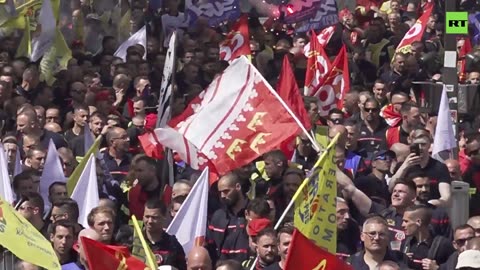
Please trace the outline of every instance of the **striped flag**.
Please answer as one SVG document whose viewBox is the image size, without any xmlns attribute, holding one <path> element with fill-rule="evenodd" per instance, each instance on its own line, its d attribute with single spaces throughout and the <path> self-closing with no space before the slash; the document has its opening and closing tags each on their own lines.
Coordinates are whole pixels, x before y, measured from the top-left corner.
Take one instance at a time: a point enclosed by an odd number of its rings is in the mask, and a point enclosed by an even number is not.
<svg viewBox="0 0 480 270">
<path fill-rule="evenodd" d="M 209 170 L 207 166 L 204 170 L 174 218 L 167 229 L 167 233 L 171 235 L 175 235 L 184 250 L 185 254 L 188 254 L 192 247 L 202 245 L 206 236 L 207 218 L 208 195 L 209 189 Z"/>
<path fill-rule="evenodd" d="M 172 92 L 172 86 L 174 78 L 175 70 L 175 57 L 176 49 L 175 51 L 176 39 L 176 30 L 172 34 L 170 39 L 165 61 L 162 79 L 158 104 L 157 120 L 156 127 L 158 128 L 166 126 L 171 117 L 171 108 L 170 108 Z"/>
<path fill-rule="evenodd" d="M 95 156 L 91 154 L 75 188 L 72 193 L 71 198 L 75 200 L 78 204 L 80 213 L 79 215 L 78 222 L 83 226 L 87 228 L 89 227 L 87 219 L 88 215 L 92 209 L 98 206 L 99 202 L 99 198 L 97 178 Z"/>
</svg>

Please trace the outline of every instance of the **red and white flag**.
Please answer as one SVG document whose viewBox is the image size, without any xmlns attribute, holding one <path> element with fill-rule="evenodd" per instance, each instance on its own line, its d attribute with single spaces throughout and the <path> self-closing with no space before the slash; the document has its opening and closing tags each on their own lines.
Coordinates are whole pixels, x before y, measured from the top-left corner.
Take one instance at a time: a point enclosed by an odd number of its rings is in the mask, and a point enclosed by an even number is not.
<svg viewBox="0 0 480 270">
<path fill-rule="evenodd" d="M 224 41 L 220 45 L 220 60 L 231 61 L 236 58 L 242 55 L 251 55 L 248 22 L 248 16 L 244 15 L 233 25 L 232 29 L 226 37 Z"/>
<path fill-rule="evenodd" d="M 190 192 L 174 218 L 167 229 L 167 233 L 171 235 L 175 235 L 177 239 L 184 249 L 185 254 L 188 254 L 191 249 L 195 246 L 199 246 L 203 245 L 206 236 L 207 220 L 208 197 L 209 191 L 209 171 L 207 167 L 202 173 Z"/>
<path fill-rule="evenodd" d="M 425 8 L 425 12 L 423 14 L 409 30 L 405 35 L 397 47 L 396 52 L 409 52 L 411 49 L 411 44 L 416 41 L 421 41 L 429 18 L 431 15 L 433 8 L 433 3 L 428 3 Z"/>
<path fill-rule="evenodd" d="M 323 29 L 318 35 L 316 35 L 317 40 L 320 45 L 320 46 L 325 47 L 328 43 L 332 37 L 336 29 L 336 27 L 337 26 L 333 25 Z M 307 43 L 304 48 L 304 53 L 307 58 L 309 53 L 312 41 L 311 42 Z M 314 36 L 312 36 L 312 40 L 313 40 Z"/>
<path fill-rule="evenodd" d="M 345 45 L 344 45 L 335 59 L 329 71 L 320 81 L 319 86 L 313 94 L 313 95 L 319 98 L 319 112 L 321 116 L 326 116 L 331 109 L 336 108 L 343 109 L 343 98 L 350 88 L 350 76 L 348 66 L 348 59 Z"/>
<path fill-rule="evenodd" d="M 321 80 L 328 72 L 331 68 L 332 65 L 327 55 L 322 46 L 318 41 L 313 30 L 312 35 L 311 45 L 307 53 L 305 54 L 307 58 L 307 65 L 305 81 L 305 95 L 311 96 L 315 93 L 315 89 L 318 89 Z"/>
<path fill-rule="evenodd" d="M 245 57 L 241 57 L 236 60 L 201 93 L 188 107 L 184 113 L 172 121 L 170 125 L 179 119 L 184 119 L 173 127 L 156 129 L 155 134 L 161 144 L 178 152 L 182 159 L 195 169 L 199 169 L 209 161 L 220 175 L 247 164 L 263 154 L 276 148 L 289 137 L 297 133 L 300 127 L 304 128 L 301 123 L 256 69 Z"/>
</svg>

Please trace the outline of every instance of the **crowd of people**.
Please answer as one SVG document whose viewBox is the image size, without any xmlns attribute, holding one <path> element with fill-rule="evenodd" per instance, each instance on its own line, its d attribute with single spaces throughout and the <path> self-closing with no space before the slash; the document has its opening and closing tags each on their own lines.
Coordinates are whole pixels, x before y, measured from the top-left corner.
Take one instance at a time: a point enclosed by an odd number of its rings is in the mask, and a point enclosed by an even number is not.
<svg viewBox="0 0 480 270">
<path fill-rule="evenodd" d="M 138 136 L 154 129 L 162 76 L 171 32 L 177 30 L 176 68 L 172 98 L 172 116 L 180 115 L 186 107 L 229 63 L 220 60 L 219 46 L 233 22 L 214 28 L 201 19 L 189 26 L 186 22 L 184 1 L 164 0 L 162 8 L 154 9 L 144 0 L 122 1 L 114 10 L 121 15 L 104 20 L 107 9 L 91 1 L 63 1 L 58 25 L 72 53 L 67 69 L 55 71 L 55 83 L 45 82 L 39 63 L 17 54 L 23 30 L 1 31 L 0 42 L 0 107 L 1 141 L 7 157 L 16 210 L 50 241 L 63 269 L 88 269 L 87 259 L 78 240 L 82 236 L 112 246 L 133 247 L 133 230 L 129 221 L 131 214 L 143 221 L 143 233 L 161 269 L 209 269 L 226 270 L 249 269 L 284 269 L 294 230 L 293 208 L 289 210 L 278 230 L 273 229 L 295 193 L 320 156 L 305 134 L 299 134 L 292 158 L 279 149 L 266 153 L 250 164 L 221 176 L 210 186 L 207 235 L 203 247 L 194 247 L 187 255 L 175 236 L 164 232 L 201 174 L 177 157 L 170 166 L 166 159 L 157 160 L 144 154 Z M 421 41 L 413 42 L 410 52 L 395 53 L 395 49 L 429 2 L 425 0 L 358 0 L 353 10 L 340 9 L 334 33 L 324 49 L 333 60 L 344 43 L 347 49 L 350 85 L 340 107 L 322 113 L 318 97 L 302 97 L 316 139 L 328 141 L 339 135 L 335 151 L 338 193 L 336 201 L 337 257 L 355 269 L 384 270 L 409 269 L 429 270 L 480 269 L 480 121 L 476 115 L 461 115 L 458 136 L 458 156 L 441 162 L 430 156 L 439 112 L 426 112 L 419 101 L 422 89 L 411 82 L 442 82 L 442 61 L 434 62 L 443 54 L 445 19 L 443 1 L 436 1 Z M 274 88 L 277 83 L 284 57 L 288 57 L 298 85 L 303 90 L 308 60 L 303 53 L 311 33 L 295 33 L 293 25 L 284 25 L 280 19 L 267 26 L 261 24 L 256 11 L 249 18 L 251 61 Z M 58 151 L 65 176 L 69 178 L 85 153 L 86 130 L 102 138 L 97 170 L 100 203 L 88 214 L 88 228 L 79 223 L 79 204 L 69 197 L 64 179 L 57 179 L 49 188 L 48 202 L 41 197 L 39 189 L 49 142 L 53 142 Z M 453 229 L 449 218 L 452 202 L 451 181 L 466 181 L 472 190 L 468 222 Z M 125 60 L 114 55 L 119 45 L 145 25 L 147 29 L 147 46 L 135 45 L 128 48 Z M 459 75 L 460 81 L 473 85 L 480 84 L 480 67 L 470 65 Z M 15 260 L 15 269 L 41 269 L 27 261 Z M 169 184 L 168 166 L 174 167 L 174 185 Z M 458 39 L 458 53 L 469 36 Z M 15 165 L 19 158 L 22 166 L 19 174 Z"/>
</svg>

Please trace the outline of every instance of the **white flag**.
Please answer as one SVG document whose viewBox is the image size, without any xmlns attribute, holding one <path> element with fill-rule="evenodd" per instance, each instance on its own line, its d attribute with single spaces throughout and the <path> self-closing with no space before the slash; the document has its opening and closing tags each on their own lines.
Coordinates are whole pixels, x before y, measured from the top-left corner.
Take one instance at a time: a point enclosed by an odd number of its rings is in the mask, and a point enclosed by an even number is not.
<svg viewBox="0 0 480 270">
<path fill-rule="evenodd" d="M 158 105 L 157 121 L 156 126 L 157 128 L 166 126 L 171 117 L 171 109 L 170 107 L 172 91 L 172 84 L 175 68 L 175 57 L 176 31 L 174 31 L 171 36 L 166 56 L 162 78 L 159 98 Z"/>
<path fill-rule="evenodd" d="M 84 153 L 86 154 L 91 147 L 94 143 L 95 139 L 89 127 L 88 120 L 86 124 L 85 122 L 84 131 Z"/>
<path fill-rule="evenodd" d="M 204 170 L 187 197 L 167 229 L 167 233 L 171 235 L 175 235 L 177 239 L 184 249 L 185 254 L 188 254 L 189 252 L 196 244 L 201 246 L 206 234 L 208 198 L 209 186 L 209 171 L 207 166 Z"/>
<path fill-rule="evenodd" d="M 1 180 L 0 187 L 0 197 L 4 199 L 6 201 L 11 204 L 14 202 L 14 196 L 10 179 L 8 171 L 8 163 L 4 149 L 3 144 L 0 144 L 0 182 Z"/>
<path fill-rule="evenodd" d="M 19 174 L 23 171 L 21 159 L 20 152 L 19 148 L 17 146 L 16 155 L 14 169 L 13 176 L 15 176 Z"/>
<path fill-rule="evenodd" d="M 131 46 L 137 45 L 138 44 L 142 45 L 145 49 L 145 51 L 144 60 L 146 57 L 146 26 L 143 26 L 143 27 L 131 36 L 124 42 L 123 42 L 114 54 L 114 56 L 119 57 L 123 59 L 123 61 L 126 61 L 127 51 L 127 49 Z"/>
<path fill-rule="evenodd" d="M 50 205 L 48 198 L 49 194 L 49 189 L 52 184 L 56 182 L 66 182 L 66 178 L 64 174 L 63 167 L 59 157 L 58 152 L 52 140 L 50 140 L 43 170 L 40 181 L 40 193 L 44 201 L 45 207 Z"/>
<path fill-rule="evenodd" d="M 450 112 L 449 103 L 446 91 L 446 87 L 444 85 L 440 102 L 439 109 L 437 124 L 436 126 L 432 152 L 432 157 L 442 162 L 449 158 L 448 151 L 455 149 L 457 146 L 457 142 L 455 136 L 453 123 Z"/>
<path fill-rule="evenodd" d="M 87 219 L 88 215 L 92 209 L 98 206 L 99 202 L 99 198 L 97 178 L 95 156 L 91 155 L 82 173 L 76 186 L 72 193 L 71 198 L 75 200 L 78 204 L 79 208 L 79 214 L 78 223 L 87 228 L 89 227 Z"/>
<path fill-rule="evenodd" d="M 41 27 L 41 33 L 37 36 L 32 38 L 32 48 L 31 61 L 35 62 L 43 56 L 51 47 L 55 39 L 56 29 L 56 21 L 55 17 L 53 13 L 52 5 L 50 0 L 43 0 L 39 15 L 38 20 L 39 25 L 36 27 Z"/>
</svg>

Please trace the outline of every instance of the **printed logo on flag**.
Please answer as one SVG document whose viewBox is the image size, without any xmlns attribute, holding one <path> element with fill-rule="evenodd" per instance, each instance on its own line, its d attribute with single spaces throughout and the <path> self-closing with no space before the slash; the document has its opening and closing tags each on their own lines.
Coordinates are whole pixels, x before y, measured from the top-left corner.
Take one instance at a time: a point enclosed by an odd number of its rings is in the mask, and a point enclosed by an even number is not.
<svg viewBox="0 0 480 270">
<path fill-rule="evenodd" d="M 219 25 L 224 22 L 229 21 L 236 20 L 240 15 L 239 0 L 186 0 L 185 7 L 186 5 L 186 11 L 190 25 L 194 25 L 198 19 L 198 18 L 202 17 L 208 20 L 208 26 L 214 27 Z"/>
<path fill-rule="evenodd" d="M 447 12 L 446 15 L 446 33 L 449 34 L 468 34 L 468 12 Z"/>
</svg>

